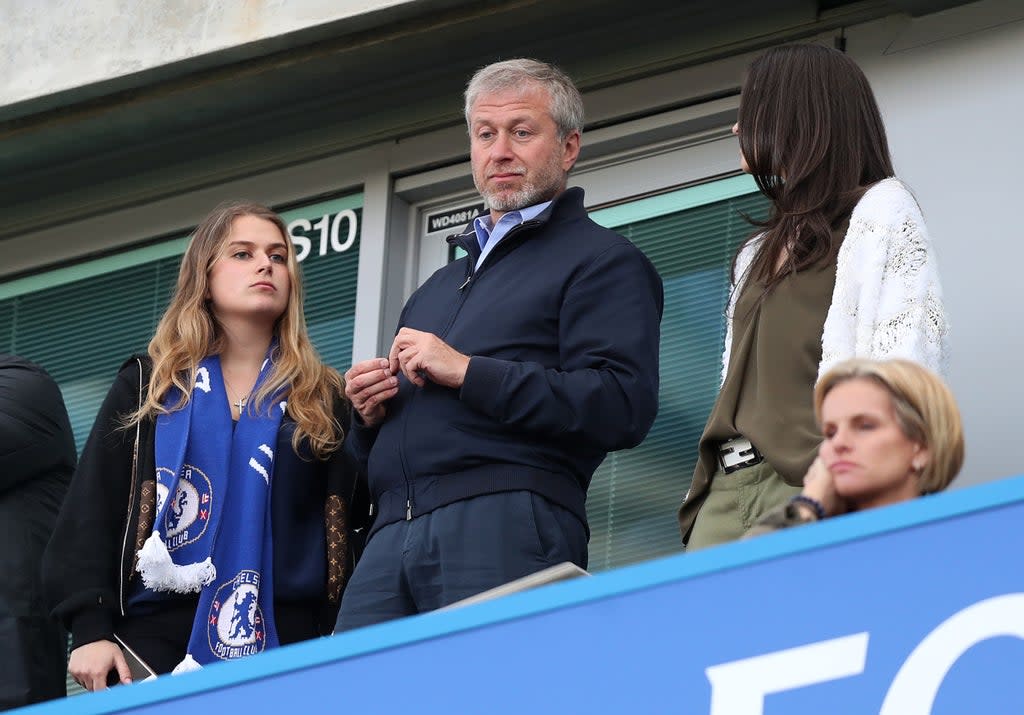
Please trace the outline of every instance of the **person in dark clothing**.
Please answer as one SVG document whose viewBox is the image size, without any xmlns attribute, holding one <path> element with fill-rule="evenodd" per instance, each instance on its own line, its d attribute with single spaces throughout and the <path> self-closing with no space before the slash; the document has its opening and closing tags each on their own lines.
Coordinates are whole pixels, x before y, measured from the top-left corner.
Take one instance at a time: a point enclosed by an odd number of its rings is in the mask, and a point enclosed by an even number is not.
<svg viewBox="0 0 1024 715">
<path fill-rule="evenodd" d="M 0 355 L 0 575 L 0 651 L 5 655 L 0 673 L 0 711 L 65 696 L 66 635 L 59 622 L 48 615 L 40 593 L 39 564 L 76 464 L 76 450 L 66 408 L 58 386 L 43 368 L 17 356 Z"/>
<path fill-rule="evenodd" d="M 356 363 L 346 374 L 346 393 L 357 412 L 349 445 L 366 464 L 376 513 L 365 552 L 348 588 L 336 631 L 432 610 L 563 561 L 587 566 L 586 492 L 594 472 L 609 451 L 635 446 L 643 440 L 657 412 L 659 344 L 663 294 L 661 279 L 648 259 L 630 241 L 588 219 L 581 188 L 567 188 L 567 177 L 578 156 L 584 109 L 578 90 L 558 68 L 522 58 L 494 64 L 479 70 L 467 86 L 465 105 L 474 180 L 490 210 L 462 234 L 448 239 L 469 254 L 439 270 L 407 300 L 389 356 Z"/>
<path fill-rule="evenodd" d="M 216 208 L 198 227 L 183 257 L 176 290 L 145 355 L 131 358 L 122 366 L 98 414 L 42 562 L 47 601 L 73 634 L 69 673 L 88 690 L 104 689 L 110 676 L 129 683 L 131 674 L 115 639 L 119 637 L 157 673 L 180 672 L 330 633 L 353 556 L 350 513 L 359 482 L 357 468 L 341 447 L 350 420 L 340 375 L 320 360 L 306 333 L 299 269 L 285 225 L 277 213 L 257 204 L 229 203 Z"/>
</svg>

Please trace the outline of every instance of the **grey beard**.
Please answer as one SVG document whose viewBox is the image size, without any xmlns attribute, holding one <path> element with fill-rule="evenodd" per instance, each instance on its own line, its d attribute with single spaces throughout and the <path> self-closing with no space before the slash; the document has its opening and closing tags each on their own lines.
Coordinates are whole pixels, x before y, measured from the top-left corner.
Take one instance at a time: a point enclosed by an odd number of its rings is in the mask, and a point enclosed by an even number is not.
<svg viewBox="0 0 1024 715">
<path fill-rule="evenodd" d="M 489 209 L 505 213 L 529 207 L 544 200 L 543 192 L 532 186 L 526 186 L 511 194 L 494 195 L 486 191 L 482 195 Z"/>
<path fill-rule="evenodd" d="M 477 189 L 491 210 L 504 213 L 523 209 L 551 199 L 555 196 L 564 188 L 566 180 L 566 174 L 560 171 L 556 158 L 534 173 L 530 181 L 523 184 L 519 190 L 512 192 L 493 192 L 485 190 L 474 180 Z M 524 170 L 520 168 L 510 168 L 510 170 Z"/>
</svg>

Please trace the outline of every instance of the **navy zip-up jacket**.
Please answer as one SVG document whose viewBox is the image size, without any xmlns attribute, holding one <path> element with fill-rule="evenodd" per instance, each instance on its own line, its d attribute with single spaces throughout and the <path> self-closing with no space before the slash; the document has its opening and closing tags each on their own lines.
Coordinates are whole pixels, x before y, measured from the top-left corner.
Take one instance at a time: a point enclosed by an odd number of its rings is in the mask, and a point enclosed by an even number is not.
<svg viewBox="0 0 1024 715">
<path fill-rule="evenodd" d="M 399 326 L 432 333 L 471 359 L 461 390 L 430 383 L 419 389 L 400 374 L 398 394 L 388 402 L 386 419 L 376 430 L 355 423 L 348 442 L 358 459 L 368 460 L 368 477 L 377 512 L 373 528 L 414 517 L 459 500 L 502 491 L 529 489 L 570 510 L 586 524 L 585 497 L 592 475 L 609 451 L 635 446 L 643 440 L 657 413 L 662 282 L 651 262 L 629 240 L 592 222 L 585 212 L 582 188 L 565 190 L 541 215 L 512 229 L 474 272 L 480 249 L 473 230 L 448 239 L 470 254 L 438 270 L 411 296 L 402 313 Z"/>
</svg>

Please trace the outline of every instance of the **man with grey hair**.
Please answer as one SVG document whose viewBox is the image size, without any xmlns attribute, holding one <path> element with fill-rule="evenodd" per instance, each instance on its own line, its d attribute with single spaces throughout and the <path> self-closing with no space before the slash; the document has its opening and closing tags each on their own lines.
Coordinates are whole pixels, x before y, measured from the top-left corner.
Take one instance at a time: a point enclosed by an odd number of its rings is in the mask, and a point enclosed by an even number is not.
<svg viewBox="0 0 1024 715">
<path fill-rule="evenodd" d="M 447 240 L 469 254 L 437 271 L 408 299 L 389 355 L 357 363 L 346 374 L 346 393 L 357 413 L 347 446 L 366 467 L 376 511 L 366 548 L 345 592 L 337 630 L 344 630 L 435 609 L 565 560 L 587 567 L 586 492 L 593 474 L 608 451 L 639 445 L 650 427 L 657 411 L 659 339 L 663 296 L 660 278 L 647 258 L 626 239 L 588 219 L 581 188 L 567 189 L 567 177 L 579 154 L 583 115 L 582 98 L 570 79 L 555 66 L 519 58 L 480 69 L 467 86 L 465 103 L 474 183 L 490 209 L 466 231 Z"/>
</svg>

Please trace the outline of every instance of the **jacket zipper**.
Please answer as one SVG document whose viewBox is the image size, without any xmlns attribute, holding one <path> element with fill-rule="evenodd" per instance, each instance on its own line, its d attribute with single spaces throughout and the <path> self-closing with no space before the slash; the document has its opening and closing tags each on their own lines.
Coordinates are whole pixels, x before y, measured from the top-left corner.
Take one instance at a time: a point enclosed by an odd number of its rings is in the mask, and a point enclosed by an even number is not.
<svg viewBox="0 0 1024 715">
<path fill-rule="evenodd" d="M 464 238 L 466 234 L 459 235 L 452 241 L 467 251 L 472 261 L 469 272 L 464 282 L 456 289 L 461 292 L 468 287 L 484 269 L 490 266 L 497 260 L 509 252 L 520 242 L 510 241 L 523 231 L 529 229 L 540 226 L 543 222 L 533 219 L 517 225 L 508 231 L 499 243 L 484 260 L 483 264 L 477 268 L 474 267 L 478 256 L 468 249 L 467 245 L 457 239 Z M 460 302 L 440 337 L 444 336 L 448 331 L 462 305 Z"/>
<path fill-rule="evenodd" d="M 346 507 L 346 521 L 345 526 L 350 536 L 355 531 L 350 527 L 352 515 L 351 509 L 355 501 L 355 497 L 358 486 L 359 475 L 357 473 L 352 481 L 352 485 Z M 348 544 L 346 556 L 350 568 L 344 578 L 346 583 L 354 571 L 356 563 L 355 549 L 351 546 L 351 540 L 348 540 Z M 373 513 L 373 501 L 371 496 L 370 501 L 369 515 L 372 521 Z M 328 593 L 328 602 L 330 602 L 330 593 Z M 367 526 L 362 528 L 368 529 L 371 527 Z M 339 595 L 339 604 L 340 602 L 340 593 Z"/>
<path fill-rule="evenodd" d="M 406 488 L 406 521 L 412 520 L 412 487 L 409 475 L 409 469 L 404 445 L 406 440 L 408 417 L 410 410 L 406 409 L 402 417 L 401 434 L 401 438 L 399 444 L 399 456 Z M 410 396 L 410 403 L 417 398 L 417 392 L 415 389 Z"/>
<path fill-rule="evenodd" d="M 494 250 L 487 254 L 479 268 L 473 267 L 480 254 L 472 250 L 472 245 L 468 246 L 458 240 L 472 235 L 464 234 L 449 240 L 457 244 L 469 254 L 469 273 L 458 290 L 460 294 L 458 302 L 437 337 L 444 339 L 452 328 L 472 288 L 473 281 L 483 269 L 492 264 L 514 248 L 517 242 L 509 242 L 525 230 L 541 225 L 542 221 L 531 219 L 512 227 Z M 409 464 L 406 460 L 406 429 L 411 411 L 407 407 L 406 414 L 402 415 L 400 447 L 398 451 L 401 462 L 402 475 L 406 481 L 406 521 L 413 521 L 413 483 L 409 476 Z M 410 403 L 416 399 L 416 391 L 410 397 Z"/>
<path fill-rule="evenodd" d="M 133 450 L 127 518 L 123 536 L 119 575 L 119 601 L 120 613 L 122 617 L 126 616 L 125 599 L 125 560 L 128 547 L 128 541 L 135 499 L 138 474 L 138 456 L 141 426 L 141 422 L 137 420 L 135 440 Z M 135 358 L 139 368 L 139 379 L 138 410 L 141 410 L 142 404 L 143 376 L 143 368 L 141 359 Z"/>
<path fill-rule="evenodd" d="M 406 506 L 405 521 L 411 521 L 413 504 L 412 497 L 412 485 L 409 476 L 410 471 L 408 465 L 404 446 L 405 445 L 409 411 L 408 408 L 402 418 L 402 434 L 400 443 L 399 454 L 404 478 L 406 486 Z M 410 403 L 417 398 L 417 391 L 414 390 L 410 398 Z"/>
</svg>

